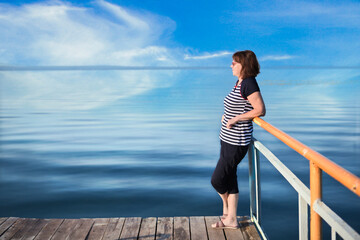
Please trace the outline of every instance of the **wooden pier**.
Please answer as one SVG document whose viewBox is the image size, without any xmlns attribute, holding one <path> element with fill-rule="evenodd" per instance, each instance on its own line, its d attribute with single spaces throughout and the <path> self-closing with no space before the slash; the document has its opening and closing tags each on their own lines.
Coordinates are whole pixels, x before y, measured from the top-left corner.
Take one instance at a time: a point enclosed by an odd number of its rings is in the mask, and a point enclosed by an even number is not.
<svg viewBox="0 0 360 240">
<path fill-rule="evenodd" d="M 249 217 L 238 217 L 240 229 L 235 230 L 225 229 L 227 230 L 212 229 L 211 224 L 220 220 L 220 217 L 200 216 L 193 216 L 189 217 L 153 217 L 143 218 L 139 217 L 123 218 L 93 218 L 71 219 L 46 219 L 10 217 L 6 218 L 0 218 L 0 240 L 8 239 L 37 240 L 49 239 L 54 240 L 115 240 L 119 239 L 128 240 L 133 240 L 137 239 L 142 240 L 159 239 L 163 240 L 167 239 L 178 240 L 196 240 L 201 239 L 210 240 L 261 239 L 254 225 L 249 219 Z"/>
</svg>

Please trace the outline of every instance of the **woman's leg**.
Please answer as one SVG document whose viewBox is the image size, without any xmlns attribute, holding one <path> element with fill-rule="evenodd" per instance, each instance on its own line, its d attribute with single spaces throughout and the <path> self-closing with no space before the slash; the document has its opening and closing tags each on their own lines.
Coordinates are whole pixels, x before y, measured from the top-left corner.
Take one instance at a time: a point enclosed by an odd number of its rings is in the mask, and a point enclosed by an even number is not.
<svg viewBox="0 0 360 240">
<path fill-rule="evenodd" d="M 239 148 L 238 146 L 235 156 L 235 164 L 233 168 L 233 171 L 230 171 L 229 180 L 228 184 L 229 184 L 228 197 L 227 201 L 228 207 L 228 213 L 227 217 L 223 220 L 223 223 L 227 226 L 238 226 L 237 215 L 237 208 L 238 204 L 239 194 L 237 179 L 237 166 L 245 156 L 248 149 L 248 146 L 240 146 Z"/>
<path fill-rule="evenodd" d="M 225 226 L 229 226 L 233 227 L 238 226 L 237 217 L 237 210 L 238 200 L 239 194 L 227 194 L 229 193 L 222 194 L 218 193 L 222 199 L 223 201 L 223 214 L 227 214 L 226 218 L 222 219 L 222 221 Z M 214 223 L 213 225 L 212 223 L 212 227 L 216 227 L 216 224 L 218 223 Z"/>
<path fill-rule="evenodd" d="M 227 215 L 228 213 L 228 198 L 229 194 L 227 192 L 223 194 L 218 193 L 220 196 L 223 202 L 223 216 Z"/>
<path fill-rule="evenodd" d="M 223 218 L 223 223 L 226 226 L 238 226 L 237 217 L 237 209 L 239 194 L 237 180 L 237 166 L 245 155 L 247 150 L 247 146 L 245 147 L 236 146 L 221 142 L 220 158 L 212 176 L 211 183 L 222 199 L 223 203 L 223 215 L 227 213 L 226 218 Z M 216 223 L 211 226 L 216 227 Z"/>
<path fill-rule="evenodd" d="M 227 205 L 228 203 L 228 213 L 227 217 L 223 220 L 224 225 L 229 226 L 238 226 L 237 215 L 237 207 L 238 203 L 239 195 L 238 193 L 234 194 L 228 194 Z"/>
<path fill-rule="evenodd" d="M 221 141 L 221 146 L 220 157 L 218 161 L 214 171 L 212 175 L 211 182 L 212 185 L 217 192 L 220 196 L 223 202 L 223 214 L 227 214 L 228 210 L 228 193 L 227 189 L 228 175 L 228 163 L 227 163 L 225 158 L 224 157 L 224 145 Z"/>
</svg>

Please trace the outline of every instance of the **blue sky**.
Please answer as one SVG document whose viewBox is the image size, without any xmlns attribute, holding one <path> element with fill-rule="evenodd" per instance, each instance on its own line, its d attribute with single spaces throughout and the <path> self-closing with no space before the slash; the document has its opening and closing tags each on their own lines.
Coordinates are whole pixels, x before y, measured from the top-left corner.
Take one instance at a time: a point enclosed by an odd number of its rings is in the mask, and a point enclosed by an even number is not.
<svg viewBox="0 0 360 240">
<path fill-rule="evenodd" d="M 140 66 L 212 66 L 229 67 L 232 53 L 237 50 L 252 49 L 257 55 L 261 66 L 265 69 L 274 66 L 325 66 L 329 69 L 320 69 L 310 76 L 304 71 L 295 73 L 270 71 L 262 73 L 261 78 L 265 80 L 282 80 L 290 78 L 294 80 L 319 81 L 342 79 L 358 79 L 360 62 L 360 3 L 356 1 L 181 1 L 152 1 L 148 0 L 136 1 L 110 1 L 99 0 L 95 1 L 1 1 L 0 8 L 0 65 L 52 66 L 105 65 Z M 14 72 L 1 71 L 1 80 L 3 101 L 15 99 L 21 104 L 28 103 L 29 99 L 61 98 L 66 92 L 69 101 L 86 100 L 90 95 L 97 98 L 104 104 L 144 93 L 152 89 L 171 87 L 181 76 L 175 71 L 150 72 L 142 71 L 102 71 L 89 73 L 85 71 L 38 72 L 40 71 Z M 355 68 L 346 71 L 333 69 L 333 67 L 350 66 Z M 85 108 L 97 108 L 98 104 L 90 105 Z M 135 83 L 145 87 L 133 88 Z M 73 105 L 64 108 L 78 108 Z M 117 87 L 121 81 L 121 88 Z"/>
<path fill-rule="evenodd" d="M 140 31 L 140 26 L 136 26 L 135 20 L 144 21 L 152 28 L 147 30 L 154 38 L 146 39 L 143 45 L 164 47 L 174 50 L 178 50 L 185 55 L 205 55 L 214 56 L 218 53 L 232 52 L 241 49 L 253 49 L 258 55 L 259 59 L 266 61 L 281 61 L 281 64 L 288 63 L 303 65 L 313 64 L 324 65 L 357 65 L 360 44 L 358 40 L 360 36 L 360 3 L 356 1 L 223 1 L 182 1 L 178 3 L 170 1 L 155 1 L 151 0 L 129 1 L 2 1 L 11 5 L 2 5 L 1 13 L 19 13 L 18 18 L 25 20 L 34 19 L 26 8 L 31 8 L 34 14 L 39 14 L 47 8 L 54 10 L 36 20 L 44 20 L 41 26 L 31 27 L 30 32 L 54 27 L 47 19 L 57 16 L 59 21 L 63 20 L 63 24 L 55 25 L 63 28 L 65 24 L 74 23 L 89 27 L 87 19 L 92 19 L 94 23 L 92 31 L 96 34 L 96 28 L 112 23 L 125 28 L 114 29 L 114 35 L 124 35 L 121 30 L 130 31 L 135 28 Z M 9 27 L 14 24 L 4 21 L 1 27 Z M 131 39 L 147 37 L 140 34 Z M 76 38 L 76 34 L 72 33 L 70 37 Z M 52 31 L 55 36 L 59 31 Z M 102 39 L 104 42 L 111 39 Z M 26 24 L 31 26 L 31 21 Z"/>
</svg>

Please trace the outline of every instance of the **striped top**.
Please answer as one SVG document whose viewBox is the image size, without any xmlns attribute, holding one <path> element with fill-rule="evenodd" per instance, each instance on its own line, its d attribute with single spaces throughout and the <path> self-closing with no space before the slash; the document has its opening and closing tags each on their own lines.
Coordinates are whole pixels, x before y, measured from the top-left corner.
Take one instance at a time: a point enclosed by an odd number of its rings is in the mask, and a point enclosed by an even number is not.
<svg viewBox="0 0 360 240">
<path fill-rule="evenodd" d="M 250 103 L 247 99 L 247 96 L 256 91 L 259 91 L 259 88 L 256 82 L 255 78 L 247 78 L 242 81 L 239 86 L 235 85 L 230 93 L 225 97 L 224 102 L 224 120 L 222 121 L 222 125 L 220 133 L 220 139 L 225 142 L 233 145 L 244 146 L 248 145 L 251 141 L 253 129 L 252 120 L 242 121 L 238 122 L 229 129 L 225 127 L 228 121 L 228 120 L 238 115 L 243 114 L 253 109 L 252 105 Z M 245 97 L 244 94 L 248 94 Z"/>
</svg>

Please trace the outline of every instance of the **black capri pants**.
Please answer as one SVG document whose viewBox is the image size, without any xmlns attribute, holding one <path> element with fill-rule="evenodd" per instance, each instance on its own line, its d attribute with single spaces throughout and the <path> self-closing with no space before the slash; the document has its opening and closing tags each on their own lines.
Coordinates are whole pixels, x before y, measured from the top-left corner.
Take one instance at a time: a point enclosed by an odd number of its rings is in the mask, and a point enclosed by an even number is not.
<svg viewBox="0 0 360 240">
<path fill-rule="evenodd" d="M 249 145 L 245 146 L 241 146 L 233 145 L 227 143 L 220 140 L 221 145 L 220 156 L 216 167 L 213 173 L 211 180 L 212 185 L 218 193 L 222 194 L 227 193 L 231 194 L 235 194 L 239 192 L 238 188 L 237 177 L 237 166 L 245 156 L 247 152 Z"/>
</svg>

